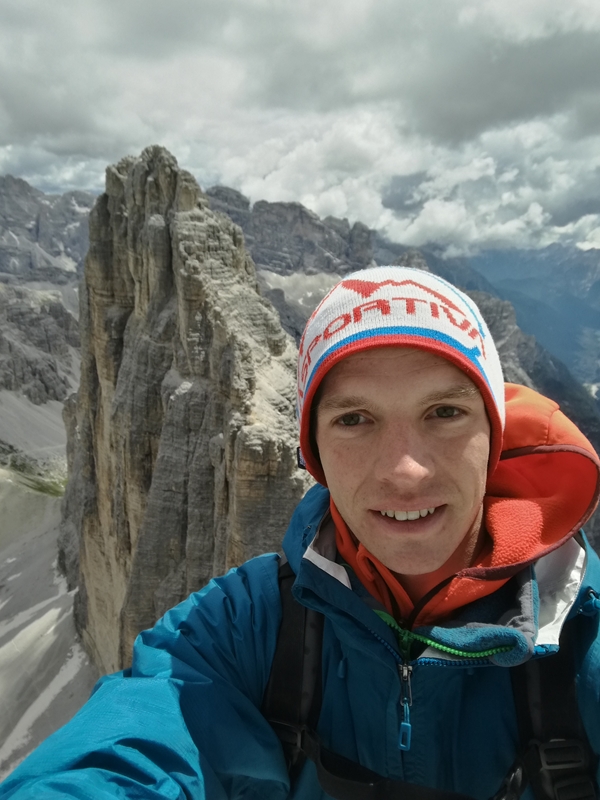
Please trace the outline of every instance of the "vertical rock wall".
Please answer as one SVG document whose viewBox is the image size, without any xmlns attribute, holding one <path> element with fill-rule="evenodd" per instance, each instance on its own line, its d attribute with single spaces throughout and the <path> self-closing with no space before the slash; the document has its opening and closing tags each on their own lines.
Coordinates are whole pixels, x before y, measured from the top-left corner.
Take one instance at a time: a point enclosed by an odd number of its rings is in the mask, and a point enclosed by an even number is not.
<svg viewBox="0 0 600 800">
<path fill-rule="evenodd" d="M 70 479 L 64 504 L 60 557 L 71 583 L 79 582 L 75 617 L 85 645 L 102 671 L 118 669 L 129 662 L 133 638 L 167 609 L 215 575 L 259 552 L 278 549 L 292 510 L 306 489 L 305 473 L 298 472 L 295 461 L 294 380 L 296 350 L 272 306 L 257 293 L 255 268 L 245 249 L 240 229 L 221 215 L 213 213 L 195 181 L 163 148 L 151 147 L 137 159 L 129 158 L 107 169 L 106 192 L 97 201 L 90 218 L 90 246 L 81 293 L 82 376 L 77 401 L 65 406 L 69 443 Z"/>
</svg>

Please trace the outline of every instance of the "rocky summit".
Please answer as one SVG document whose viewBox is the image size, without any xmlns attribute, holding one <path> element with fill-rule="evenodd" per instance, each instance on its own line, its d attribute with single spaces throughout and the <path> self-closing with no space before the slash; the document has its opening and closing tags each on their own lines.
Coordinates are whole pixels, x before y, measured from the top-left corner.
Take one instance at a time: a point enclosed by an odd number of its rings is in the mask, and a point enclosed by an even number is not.
<svg viewBox="0 0 600 800">
<path fill-rule="evenodd" d="M 251 208 L 248 199 L 236 190 L 221 186 L 216 186 L 206 190 L 211 206 L 215 210 L 226 214 L 242 228 L 247 245 L 258 268 L 264 268 L 283 274 L 301 271 L 306 273 L 323 272 L 341 273 L 376 265 L 373 259 L 373 245 L 376 233 L 357 220 L 351 227 L 347 219 L 327 217 L 322 220 L 314 213 L 299 203 L 257 201 Z"/>
<path fill-rule="evenodd" d="M 66 404 L 70 477 L 63 509 L 60 559 L 72 585 L 79 583 L 75 613 L 84 644 L 103 672 L 126 665 L 134 637 L 173 604 L 231 566 L 266 550 L 278 549 L 290 514 L 307 487 L 306 473 L 297 470 L 294 377 L 296 350 L 270 303 L 258 294 L 255 267 L 245 248 L 240 227 L 212 211 L 196 182 L 163 148 L 150 147 L 138 158 L 126 158 L 106 171 L 106 192 L 98 198 L 90 216 L 90 245 L 81 292 L 81 383 L 77 397 Z"/>
</svg>

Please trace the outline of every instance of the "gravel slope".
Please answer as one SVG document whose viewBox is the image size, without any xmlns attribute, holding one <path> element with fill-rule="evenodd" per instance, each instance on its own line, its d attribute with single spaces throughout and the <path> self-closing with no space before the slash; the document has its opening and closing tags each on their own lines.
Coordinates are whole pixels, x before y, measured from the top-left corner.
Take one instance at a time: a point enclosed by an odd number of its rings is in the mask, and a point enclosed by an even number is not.
<svg viewBox="0 0 600 800">
<path fill-rule="evenodd" d="M 60 516 L 60 499 L 33 491 L 22 485 L 15 474 L 0 469 L 0 778 L 4 778 L 33 748 L 71 717 L 88 697 L 98 676 L 77 641 L 72 616 L 73 593 L 67 591 L 66 582 L 56 572 L 56 541 Z"/>
</svg>

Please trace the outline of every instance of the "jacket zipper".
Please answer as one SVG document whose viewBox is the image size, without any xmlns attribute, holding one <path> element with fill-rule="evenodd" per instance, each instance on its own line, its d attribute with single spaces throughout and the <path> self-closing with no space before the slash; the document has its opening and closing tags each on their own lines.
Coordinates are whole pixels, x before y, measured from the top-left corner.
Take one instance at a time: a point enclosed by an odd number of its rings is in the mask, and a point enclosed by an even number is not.
<svg viewBox="0 0 600 800">
<path fill-rule="evenodd" d="M 476 659 L 487 658 L 513 649 L 511 645 L 501 646 L 472 654 L 468 652 L 439 643 L 434 640 L 416 633 L 409 629 L 401 626 L 386 612 L 375 610 L 375 612 L 396 634 L 399 645 L 399 649 L 405 660 L 409 660 L 408 655 L 410 651 L 411 641 L 415 641 L 449 654 L 465 659 L 471 658 Z"/>
<path fill-rule="evenodd" d="M 402 717 L 398 734 L 398 746 L 401 751 L 409 751 L 411 744 L 412 727 L 410 720 L 410 709 L 412 705 L 412 691 L 411 680 L 413 667 L 409 662 L 407 657 L 402 656 L 384 639 L 371 629 L 368 629 L 375 639 L 385 646 L 385 647 L 393 656 L 396 662 L 400 679 L 401 691 L 401 697 Z"/>
<path fill-rule="evenodd" d="M 478 662 L 486 661 L 490 656 L 513 648 L 509 646 L 496 648 L 471 656 L 463 652 L 437 644 L 419 635 L 401 628 L 395 623 L 394 628 L 398 628 L 397 633 L 409 634 L 402 643 L 399 635 L 398 642 L 399 646 L 403 643 L 405 647 L 398 647 L 402 652 L 397 652 L 390 644 L 371 629 L 369 631 L 393 656 L 396 661 L 400 682 L 401 720 L 398 735 L 398 748 L 402 751 L 410 750 L 412 734 L 412 727 L 410 719 L 410 714 L 413 701 L 411 680 L 413 667 L 410 663 L 410 646 L 409 637 L 436 647 L 453 655 L 463 656 L 460 661 L 444 663 L 444 666 L 454 666 L 471 665 Z M 432 659 L 428 659 L 426 663 L 437 663 Z"/>
<path fill-rule="evenodd" d="M 398 742 L 398 746 L 401 751 L 410 751 L 412 730 L 410 720 L 410 709 L 412 705 L 412 694 L 411 679 L 413 667 L 404 660 L 398 666 L 401 683 L 401 694 L 402 720 L 400 726 Z"/>
</svg>

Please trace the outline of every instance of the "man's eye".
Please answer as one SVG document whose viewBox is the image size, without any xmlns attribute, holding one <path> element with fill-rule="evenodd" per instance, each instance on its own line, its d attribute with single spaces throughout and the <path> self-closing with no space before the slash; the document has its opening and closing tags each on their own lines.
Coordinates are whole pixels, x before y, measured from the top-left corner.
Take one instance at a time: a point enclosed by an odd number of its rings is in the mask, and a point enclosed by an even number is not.
<svg viewBox="0 0 600 800">
<path fill-rule="evenodd" d="M 460 410 L 455 407 L 451 406 L 442 406 L 435 409 L 435 415 L 439 418 L 447 418 L 456 416 L 460 414 Z"/>
<path fill-rule="evenodd" d="M 349 427 L 358 425 L 364 417 L 358 413 L 348 413 L 339 418 L 338 422 L 340 425 Z"/>
</svg>

